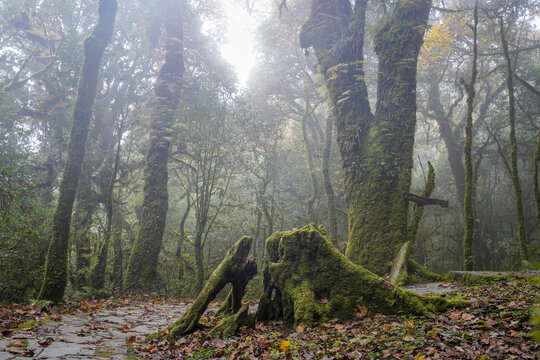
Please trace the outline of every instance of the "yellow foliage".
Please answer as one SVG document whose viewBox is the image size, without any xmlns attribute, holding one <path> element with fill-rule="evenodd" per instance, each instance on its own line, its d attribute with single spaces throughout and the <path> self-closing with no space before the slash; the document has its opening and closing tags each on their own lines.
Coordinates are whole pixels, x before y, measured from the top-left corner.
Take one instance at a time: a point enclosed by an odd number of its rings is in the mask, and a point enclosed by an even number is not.
<svg viewBox="0 0 540 360">
<path fill-rule="evenodd" d="M 424 67 L 428 67 L 436 65 L 441 60 L 451 53 L 454 43 L 456 43 L 455 34 L 452 32 L 451 27 L 452 23 L 456 20 L 454 16 L 451 16 L 439 24 L 433 24 L 426 33 L 424 38 L 424 42 L 421 48 L 419 60 L 420 65 Z"/>
</svg>

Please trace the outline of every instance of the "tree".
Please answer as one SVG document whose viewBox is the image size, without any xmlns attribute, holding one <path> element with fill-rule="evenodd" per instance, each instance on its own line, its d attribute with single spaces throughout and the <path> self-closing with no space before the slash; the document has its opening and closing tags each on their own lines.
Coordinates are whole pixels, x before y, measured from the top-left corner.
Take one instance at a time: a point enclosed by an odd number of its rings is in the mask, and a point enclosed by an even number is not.
<svg viewBox="0 0 540 360">
<path fill-rule="evenodd" d="M 117 5 L 116 0 L 100 0 L 98 9 L 99 17 L 97 25 L 84 43 L 84 59 L 73 117 L 73 122 L 68 149 L 68 157 L 60 185 L 58 203 L 53 220 L 52 237 L 47 255 L 47 260 L 44 277 L 39 298 L 56 302 L 62 302 L 67 279 L 68 246 L 72 211 L 81 170 L 81 165 L 84 159 L 86 142 L 97 86 L 99 69 L 105 49 L 111 38 L 113 31 Z"/>
<path fill-rule="evenodd" d="M 467 94 L 467 110 L 465 130 L 464 162 L 465 172 L 464 216 L 465 232 L 463 242 L 463 268 L 468 271 L 472 271 L 474 267 L 474 261 L 472 249 L 474 234 L 474 226 L 475 220 L 473 206 L 473 175 L 472 152 L 472 143 L 473 115 L 475 92 L 475 85 L 478 72 L 477 67 L 477 40 L 478 18 L 478 1 L 476 1 L 474 11 L 474 24 L 472 25 L 473 33 L 473 49 L 472 68 L 470 81 L 466 84 L 462 78 L 462 83 L 465 87 Z"/>
<path fill-rule="evenodd" d="M 159 71 L 155 86 L 155 100 L 145 161 L 144 180 L 144 197 L 139 231 L 129 259 L 124 286 L 131 288 L 149 288 L 153 281 L 155 275 L 161 248 L 168 206 L 168 172 L 167 165 L 173 132 L 171 128 L 172 123 L 180 97 L 180 92 L 183 81 L 184 68 L 183 17 L 185 1 L 163 0 L 158 3 L 158 15 L 151 25 L 158 28 L 163 25 L 165 29 L 164 49 L 165 53 L 165 61 Z"/>
<path fill-rule="evenodd" d="M 349 238 L 346 255 L 353 261 L 381 275 L 388 271 L 388 266 L 400 246 L 407 238 L 407 204 L 401 193 L 409 190 L 411 179 L 412 155 L 416 117 L 416 64 L 430 8 L 430 0 L 418 0 L 403 2 L 396 2 L 381 23 L 375 37 L 375 50 L 379 58 L 376 113 L 371 113 L 363 66 L 364 60 L 363 54 L 367 1 L 356 1 L 353 9 L 350 1 L 339 0 L 329 1 L 314 0 L 312 4 L 310 17 L 300 33 L 302 48 L 314 47 L 321 71 L 325 77 L 334 110 L 343 174 L 345 197 L 349 214 Z"/>
</svg>

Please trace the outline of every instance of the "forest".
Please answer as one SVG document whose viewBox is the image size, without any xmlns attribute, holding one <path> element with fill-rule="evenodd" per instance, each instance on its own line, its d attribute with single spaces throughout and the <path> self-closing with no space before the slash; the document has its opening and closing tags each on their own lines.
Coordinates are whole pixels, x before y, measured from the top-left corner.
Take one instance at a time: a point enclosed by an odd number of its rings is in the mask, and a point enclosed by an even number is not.
<svg viewBox="0 0 540 360">
<path fill-rule="evenodd" d="M 539 359 L 540 347 L 540 0 L 1 0 L 0 9 L 0 358 L 301 359 Z"/>
</svg>

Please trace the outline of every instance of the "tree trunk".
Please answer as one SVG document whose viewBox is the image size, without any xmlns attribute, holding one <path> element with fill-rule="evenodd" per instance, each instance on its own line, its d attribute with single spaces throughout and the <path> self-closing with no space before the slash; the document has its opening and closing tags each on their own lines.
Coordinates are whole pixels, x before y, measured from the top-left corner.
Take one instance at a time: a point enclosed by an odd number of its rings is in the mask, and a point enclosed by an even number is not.
<svg viewBox="0 0 540 360">
<path fill-rule="evenodd" d="M 337 214 L 335 200 L 335 196 L 331 181 L 329 166 L 330 168 L 330 157 L 332 144 L 333 128 L 332 116 L 328 115 L 327 117 L 325 133 L 325 139 L 323 149 L 322 168 L 324 187 L 326 193 L 327 199 L 328 223 L 328 231 L 330 238 L 335 245 L 338 241 Z"/>
<path fill-rule="evenodd" d="M 477 68 L 477 38 L 478 16 L 478 1 L 476 1 L 474 9 L 474 15 L 473 36 L 474 40 L 471 78 L 467 85 L 462 77 L 461 81 L 465 88 L 467 95 L 467 107 L 465 131 L 464 157 L 465 175 L 464 215 L 463 261 L 463 268 L 467 271 L 472 271 L 474 267 L 473 245 L 475 220 L 473 205 L 473 167 L 472 160 L 473 116 L 476 78 L 478 73 Z"/>
<path fill-rule="evenodd" d="M 58 202 L 53 221 L 52 237 L 48 252 L 43 283 L 38 298 L 42 300 L 50 300 L 56 302 L 62 302 L 67 280 L 67 267 L 69 238 L 72 210 L 81 171 L 81 165 L 84 160 L 85 152 L 85 146 L 88 134 L 89 123 L 92 115 L 92 108 L 96 93 L 99 70 L 104 51 L 112 36 L 117 6 L 116 0 L 99 0 L 99 16 L 98 23 L 90 35 L 84 42 L 84 59 L 73 117 L 73 121 L 68 148 L 68 156 L 60 186 Z"/>
<path fill-rule="evenodd" d="M 505 36 L 504 24 L 502 18 L 499 18 L 500 32 L 501 41 L 506 64 L 506 83 L 508 95 L 509 105 L 510 139 L 510 170 L 511 182 L 514 190 L 515 198 L 515 208 L 518 221 L 519 242 L 520 250 L 520 259 L 523 266 L 529 261 L 527 232 L 526 228 L 523 201 L 523 197 L 518 169 L 517 150 L 517 144 L 515 126 L 515 98 L 513 80 L 513 72 L 509 53 L 507 40 Z"/>
<path fill-rule="evenodd" d="M 139 231 L 130 256 L 126 273 L 125 286 L 132 289 L 150 288 L 155 276 L 159 255 L 161 248 L 168 206 L 168 192 L 167 188 L 168 176 L 167 164 L 170 146 L 173 134 L 172 122 L 179 100 L 184 71 L 183 46 L 183 11 L 184 1 L 168 1 L 163 0 L 161 5 L 165 19 L 163 24 L 166 30 L 165 49 L 165 61 L 160 69 L 155 86 L 156 107 L 153 112 L 148 146 L 145 160 L 144 179 L 144 197 Z"/>
<path fill-rule="evenodd" d="M 121 142 L 123 135 L 123 118 L 118 130 L 118 140 L 113 169 L 110 177 L 105 196 L 106 219 L 104 239 L 98 253 L 97 261 L 92 270 L 90 278 L 90 283 L 93 288 L 98 290 L 104 288 L 105 281 L 106 265 L 107 261 L 109 244 L 111 236 L 113 221 L 113 194 L 120 161 L 121 147 Z"/>
<path fill-rule="evenodd" d="M 311 144 L 310 144 L 307 131 L 307 121 L 310 116 L 312 111 L 309 102 L 309 97 L 310 96 L 306 95 L 304 100 L 306 103 L 303 116 L 302 117 L 302 130 L 305 154 L 308 165 L 308 168 L 311 180 L 312 190 L 310 197 L 306 200 L 310 222 L 318 223 L 318 222 L 313 206 L 318 197 L 319 192 L 319 188 L 318 183 L 313 157 Z M 307 89 L 306 92 L 307 95 Z"/>
<path fill-rule="evenodd" d="M 309 21 L 303 27 L 300 40 L 303 48 L 314 47 L 321 70 L 325 77 L 333 105 L 343 174 L 345 198 L 349 213 L 349 239 L 346 254 L 354 263 L 362 265 L 378 274 L 388 273 L 390 263 L 400 247 L 407 239 L 407 204 L 401 193 L 409 190 L 411 180 L 412 156 L 416 118 L 416 64 L 431 4 L 430 0 L 397 1 L 377 33 L 375 41 L 375 50 L 379 58 L 376 115 L 371 114 L 363 68 L 363 54 L 365 15 L 368 1 L 356 0 L 354 12 L 348 0 L 313 0 Z"/>
<path fill-rule="evenodd" d="M 257 320 L 275 320 L 282 319 L 293 323 L 311 325 L 335 318 L 348 319 L 358 316 L 365 316 L 369 313 L 398 313 L 402 312 L 423 315 L 444 310 L 453 306 L 464 306 L 463 302 L 457 301 L 451 302 L 439 297 L 420 296 L 393 286 L 388 281 L 353 263 L 336 249 L 328 239 L 324 231 L 319 227 L 309 225 L 299 230 L 274 233 L 267 241 L 268 261 L 264 269 L 264 291 L 259 303 L 257 314 Z"/>
<path fill-rule="evenodd" d="M 245 290 L 245 284 L 257 273 L 256 264 L 253 259 L 248 260 L 248 257 L 252 242 L 252 237 L 243 237 L 230 249 L 224 259 L 213 273 L 209 279 L 193 304 L 183 316 L 174 323 L 168 327 L 168 335 L 169 339 L 174 341 L 183 335 L 194 331 L 198 325 L 198 321 L 206 309 L 208 305 L 217 295 L 227 283 L 231 283 L 233 288 L 233 293 L 242 294 Z M 240 309 L 241 305 L 240 301 L 242 297 L 233 297 L 232 309 Z"/>
<path fill-rule="evenodd" d="M 82 165 L 82 171 L 77 190 L 77 200 L 75 205 L 72 240 L 75 246 L 76 254 L 76 272 L 74 282 L 75 289 L 80 289 L 87 284 L 87 272 L 90 267 L 90 261 L 91 251 L 89 235 L 92 217 L 98 202 L 94 198 L 91 186 L 91 178 L 90 180 L 91 167 L 87 158 Z"/>
<path fill-rule="evenodd" d="M 185 223 L 189 214 L 191 207 L 190 191 L 188 186 L 188 188 L 186 191 L 186 200 L 187 204 L 184 213 L 180 222 L 180 232 L 175 255 L 177 259 L 178 263 L 178 280 L 181 281 L 184 275 L 185 268 L 183 256 L 183 244 L 186 239 L 185 230 Z"/>
<path fill-rule="evenodd" d="M 204 227 L 198 226 L 196 232 L 194 243 L 195 252 L 196 268 L 196 276 L 195 293 L 197 294 L 203 289 L 205 278 L 205 274 L 204 259 L 202 239 L 203 235 L 203 231 Z"/>
<path fill-rule="evenodd" d="M 540 153 L 540 128 L 537 137 L 537 141 L 534 156 L 533 172 L 534 170 L 533 179 L 533 187 L 535 196 L 536 204 L 536 211 L 537 225 L 540 233 L 540 198 L 539 175 Z M 540 91 L 529 83 L 514 73 L 513 75 L 524 87 L 535 95 L 540 98 Z"/>
<path fill-rule="evenodd" d="M 428 104 L 429 102 L 429 108 L 434 112 L 436 121 L 439 127 L 439 131 L 447 149 L 448 156 L 448 160 L 454 179 L 457 193 L 457 197 L 461 208 L 464 208 L 465 186 L 465 170 L 463 162 L 463 149 L 458 139 L 458 135 L 451 129 L 451 112 L 447 115 L 444 110 L 440 97 L 440 79 L 433 79 L 430 87 Z"/>
<path fill-rule="evenodd" d="M 409 264 L 412 260 L 412 255 L 416 246 L 416 237 L 419 225 L 424 212 L 424 205 L 416 204 L 416 208 L 408 227 L 408 233 L 409 239 L 402 247 L 396 258 L 393 262 L 392 269 L 390 273 L 389 282 L 400 287 L 405 281 L 407 279 Z M 435 187 L 435 174 L 434 169 L 430 162 L 428 162 L 428 177 L 424 188 L 420 196 L 425 197 L 430 197 L 432 192 Z"/>
</svg>

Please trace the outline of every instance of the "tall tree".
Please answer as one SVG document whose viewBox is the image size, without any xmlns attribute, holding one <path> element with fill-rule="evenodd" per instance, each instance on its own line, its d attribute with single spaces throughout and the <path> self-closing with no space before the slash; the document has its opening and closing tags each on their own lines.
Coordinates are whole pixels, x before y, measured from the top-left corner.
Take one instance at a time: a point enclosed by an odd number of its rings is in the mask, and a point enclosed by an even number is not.
<svg viewBox="0 0 540 360">
<path fill-rule="evenodd" d="M 99 69 L 105 49 L 112 36 L 116 12 L 118 6 L 116 0 L 100 0 L 98 11 L 99 16 L 97 24 L 90 35 L 84 40 L 84 59 L 73 116 L 73 122 L 68 149 L 68 156 L 60 185 L 58 202 L 53 221 L 52 237 L 48 252 L 44 279 L 38 298 L 57 302 L 62 302 L 67 280 L 67 271 L 68 249 L 72 210 L 81 171 L 81 167 L 85 154 L 85 148 L 90 120 L 97 87 Z"/>
<path fill-rule="evenodd" d="M 352 8 L 350 0 L 313 0 L 309 19 L 303 28 L 300 36 L 302 48 L 314 47 L 321 71 L 325 77 L 336 117 L 337 139 L 342 163 L 345 197 L 349 214 L 349 238 L 346 255 L 353 261 L 379 274 L 384 274 L 401 244 L 407 239 L 407 203 L 401 194 L 409 189 L 411 181 L 412 157 L 416 119 L 416 70 L 418 54 L 422 42 L 431 4 L 429 0 L 396 1 L 382 21 L 375 37 L 375 50 L 379 59 L 376 112 L 372 115 L 363 68 L 364 58 L 363 54 L 367 1 L 357 0 Z"/>
<path fill-rule="evenodd" d="M 478 1 L 476 1 L 474 9 L 474 24 L 472 25 L 473 35 L 473 52 L 471 76 L 469 83 L 465 83 L 462 77 L 461 80 L 467 93 L 467 107 L 465 131 L 465 141 L 463 154 L 464 158 L 465 178 L 464 211 L 464 226 L 463 251 L 463 266 L 464 270 L 471 271 L 474 267 L 473 247 L 474 231 L 474 221 L 475 223 L 473 204 L 473 165 L 472 161 L 473 123 L 473 116 L 475 92 L 475 85 L 478 72 L 477 67 L 477 40 L 478 18 Z"/>
<path fill-rule="evenodd" d="M 516 129 L 515 100 L 515 94 L 513 82 L 513 70 L 505 32 L 504 22 L 501 16 L 499 19 L 499 28 L 502 47 L 505 60 L 506 70 L 506 84 L 508 95 L 508 113 L 510 128 L 510 161 L 509 172 L 515 197 L 515 208 L 518 220 L 519 243 L 520 249 L 520 256 L 522 264 L 529 261 L 528 244 L 527 234 L 524 211 L 523 198 L 518 168 Z"/>
<path fill-rule="evenodd" d="M 144 181 L 144 197 L 139 231 L 129 259 L 124 286 L 131 288 L 147 288 L 152 284 L 156 272 L 168 208 L 168 172 L 167 165 L 170 147 L 173 136 L 172 124 L 180 97 L 180 91 L 183 83 L 184 61 L 183 17 L 185 1 L 181 0 L 161 0 L 157 5 L 157 12 L 155 20 L 150 27 L 159 28 L 163 25 L 165 32 L 164 46 L 165 60 L 159 71 L 154 89 L 155 101 L 149 134 L 149 141 L 145 158 Z"/>
</svg>

